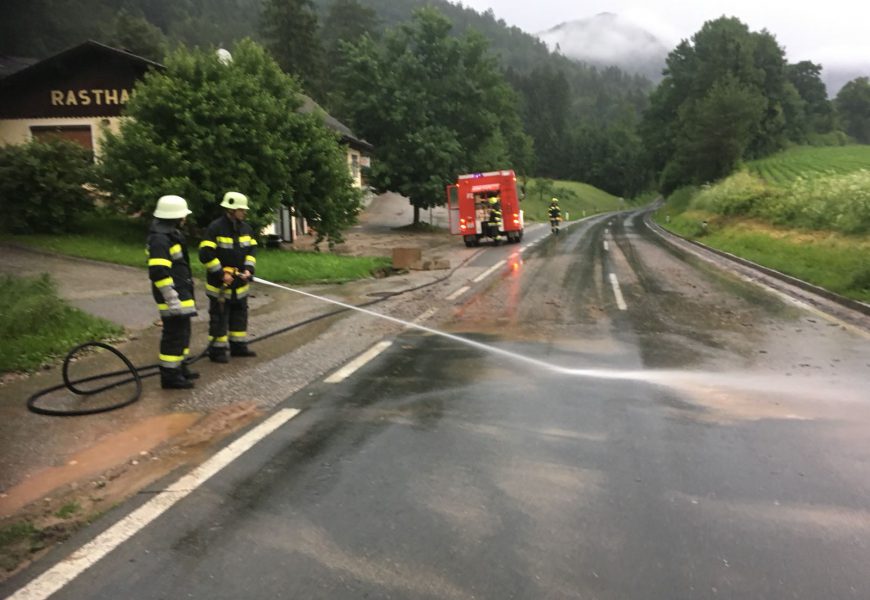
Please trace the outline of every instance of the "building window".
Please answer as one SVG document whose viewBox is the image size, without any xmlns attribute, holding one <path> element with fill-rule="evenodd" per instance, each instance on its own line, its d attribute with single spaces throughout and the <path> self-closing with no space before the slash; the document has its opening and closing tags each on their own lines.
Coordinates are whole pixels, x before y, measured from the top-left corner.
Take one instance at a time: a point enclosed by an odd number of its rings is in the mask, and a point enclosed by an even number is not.
<svg viewBox="0 0 870 600">
<path fill-rule="evenodd" d="M 79 144 L 89 151 L 93 151 L 93 142 L 91 129 L 90 125 L 71 125 L 69 126 L 31 126 L 30 129 L 33 139 L 43 141 L 50 139 L 65 139 Z"/>
</svg>

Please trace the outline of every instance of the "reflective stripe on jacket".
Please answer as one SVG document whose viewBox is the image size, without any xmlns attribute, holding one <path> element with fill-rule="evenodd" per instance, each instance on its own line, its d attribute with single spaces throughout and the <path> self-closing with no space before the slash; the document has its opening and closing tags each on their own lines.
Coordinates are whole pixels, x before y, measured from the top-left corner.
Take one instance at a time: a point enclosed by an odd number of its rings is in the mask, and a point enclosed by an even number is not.
<svg viewBox="0 0 870 600">
<path fill-rule="evenodd" d="M 213 221 L 208 227 L 199 247 L 199 258 L 207 270 L 206 294 L 212 297 L 233 293 L 238 300 L 247 296 L 249 289 L 248 283 L 236 277 L 229 289 L 223 289 L 223 269 L 247 270 L 253 275 L 255 271 L 257 243 L 252 234 L 252 229 L 248 223 L 235 221 L 225 215 Z"/>
<path fill-rule="evenodd" d="M 174 220 L 153 219 L 147 241 L 148 269 L 153 297 L 162 316 L 169 316 L 169 308 L 165 301 L 161 289 L 172 287 L 178 294 L 182 309 L 182 314 L 196 315 L 196 308 L 194 298 L 194 287 L 184 235 L 176 228 Z"/>
</svg>

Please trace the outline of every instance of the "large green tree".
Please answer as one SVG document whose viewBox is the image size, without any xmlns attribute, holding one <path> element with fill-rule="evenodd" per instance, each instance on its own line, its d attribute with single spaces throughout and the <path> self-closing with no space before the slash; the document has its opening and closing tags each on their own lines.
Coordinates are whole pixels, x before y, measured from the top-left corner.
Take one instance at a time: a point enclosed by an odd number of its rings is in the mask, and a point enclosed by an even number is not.
<svg viewBox="0 0 870 600">
<path fill-rule="evenodd" d="M 833 113 L 834 113 L 832 104 L 828 98 L 827 91 L 825 84 L 821 79 L 822 65 L 807 61 L 803 61 L 788 65 L 787 76 L 805 104 L 804 113 L 806 120 L 806 132 L 811 133 L 827 133 L 834 129 Z"/>
<path fill-rule="evenodd" d="M 108 134 L 103 169 L 118 206 L 129 213 L 150 213 L 160 195 L 177 193 L 189 200 L 196 224 L 203 225 L 222 211 L 217 204 L 226 190 L 238 190 L 250 196 L 252 207 L 249 218 L 257 227 L 270 221 L 279 203 L 290 205 L 311 222 L 320 236 L 340 241 L 342 229 L 352 223 L 359 208 L 358 194 L 352 187 L 345 152 L 334 135 L 317 116 L 296 111 L 301 104 L 295 79 L 283 73 L 262 47 L 246 39 L 234 48 L 231 61 L 223 62 L 211 51 L 177 49 L 167 57 L 165 71 L 149 73 L 135 89 L 119 135 Z"/>
<path fill-rule="evenodd" d="M 734 17 L 722 17 L 705 23 L 690 41 L 683 41 L 668 56 L 664 80 L 652 95 L 650 107 L 644 116 L 641 133 L 653 167 L 663 174 L 660 183 L 666 192 L 679 185 L 704 182 L 724 175 L 742 159 L 767 155 L 784 147 L 790 140 L 799 141 L 804 135 L 804 101 L 789 79 L 783 49 L 768 31 L 754 32 Z"/>
<path fill-rule="evenodd" d="M 838 115 L 843 124 L 845 131 L 857 141 L 866 144 L 870 144 L 870 77 L 859 77 L 847 83 L 839 92 L 835 100 Z"/>
<path fill-rule="evenodd" d="M 460 173 L 512 167 L 520 171 L 531 158 L 531 142 L 521 129 L 514 95 L 487 49 L 487 43 L 479 35 L 467 34 L 459 38 L 450 36 L 451 23 L 434 9 L 424 8 L 417 12 L 412 21 L 387 33 L 379 44 L 366 35 L 346 53 L 346 61 L 338 73 L 342 91 L 340 106 L 342 114 L 348 116 L 356 132 L 374 144 L 375 151 L 369 179 L 377 189 L 396 191 L 408 197 L 414 207 L 414 223 L 418 222 L 420 210 L 444 203 L 444 187 Z"/>
<path fill-rule="evenodd" d="M 323 52 L 317 15 L 311 0 L 264 0 L 261 18 L 261 30 L 267 46 L 274 57 L 284 71 L 298 77 L 306 91 L 317 98 L 321 97 L 323 69 Z"/>
</svg>

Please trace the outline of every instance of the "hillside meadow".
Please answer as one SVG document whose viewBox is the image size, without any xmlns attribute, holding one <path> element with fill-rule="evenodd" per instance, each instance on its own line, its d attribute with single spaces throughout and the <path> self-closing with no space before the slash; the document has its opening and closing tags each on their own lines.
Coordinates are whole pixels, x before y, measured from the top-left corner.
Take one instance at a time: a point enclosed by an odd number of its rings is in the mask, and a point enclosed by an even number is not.
<svg viewBox="0 0 870 600">
<path fill-rule="evenodd" d="M 579 182 L 562 180 L 554 180 L 539 178 L 529 178 L 526 183 L 525 191 L 526 195 L 522 203 L 525 220 L 544 222 L 548 220 L 548 208 L 552 197 L 558 198 L 563 218 L 574 220 L 596 213 L 626 209 L 626 204 L 624 200 L 593 186 Z"/>
<path fill-rule="evenodd" d="M 810 282 L 851 298 L 870 302 L 870 146 L 855 146 L 837 147 L 797 147 L 746 165 L 743 169 L 716 183 L 698 188 L 682 188 L 671 195 L 656 218 L 660 223 L 675 232 Z"/>
</svg>

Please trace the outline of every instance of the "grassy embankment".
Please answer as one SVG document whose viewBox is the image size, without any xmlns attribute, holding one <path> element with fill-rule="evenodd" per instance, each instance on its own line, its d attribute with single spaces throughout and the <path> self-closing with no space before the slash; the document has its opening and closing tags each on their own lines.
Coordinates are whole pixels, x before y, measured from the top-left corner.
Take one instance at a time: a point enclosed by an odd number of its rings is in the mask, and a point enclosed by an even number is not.
<svg viewBox="0 0 870 600">
<path fill-rule="evenodd" d="M 38 368 L 49 357 L 61 355 L 77 344 L 94 339 L 104 339 L 122 335 L 123 328 L 75 309 L 58 297 L 55 286 L 48 276 L 32 279 L 1 275 L 0 282 L 3 290 L 13 291 L 0 306 L 0 335 L 4 341 L 0 346 L 0 372 Z"/>
<path fill-rule="evenodd" d="M 522 203 L 525 220 L 545 222 L 549 219 L 547 210 L 552 197 L 558 197 L 563 219 L 567 213 L 567 219 L 574 220 L 597 213 L 619 210 L 626 208 L 625 202 L 619 198 L 592 186 L 582 183 L 570 181 L 539 179 L 528 179 L 525 198 Z"/>
<path fill-rule="evenodd" d="M 715 184 L 701 188 L 684 188 L 674 193 L 657 215 L 657 222 L 679 234 L 743 257 L 851 298 L 870 302 L 870 146 L 846 146 L 842 147 L 799 147 L 747 164 L 743 170 Z"/>
</svg>

